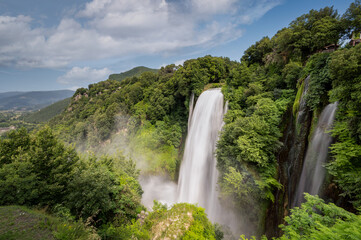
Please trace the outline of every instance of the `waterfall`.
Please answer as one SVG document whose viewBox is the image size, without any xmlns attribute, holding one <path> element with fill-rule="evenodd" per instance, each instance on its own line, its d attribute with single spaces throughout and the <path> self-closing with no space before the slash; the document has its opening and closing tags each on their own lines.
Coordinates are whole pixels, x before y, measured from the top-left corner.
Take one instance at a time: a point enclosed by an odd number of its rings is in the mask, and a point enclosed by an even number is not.
<svg viewBox="0 0 361 240">
<path fill-rule="evenodd" d="M 304 200 L 304 191 L 312 195 L 320 194 L 320 189 L 323 183 L 325 176 L 325 170 L 323 166 L 327 159 L 330 145 L 332 141 L 332 137 L 328 132 L 332 126 L 334 119 L 337 106 L 337 103 L 333 103 L 328 105 L 322 112 L 319 118 L 317 126 L 312 137 L 311 142 L 308 147 L 306 155 L 304 161 L 301 175 L 299 183 L 296 192 L 296 194 L 293 206 L 299 206 Z"/>
<path fill-rule="evenodd" d="M 185 202 L 195 204 L 205 209 L 209 219 L 214 223 L 216 222 L 228 227 L 230 231 L 225 234 L 229 237 L 232 235 L 238 237 L 241 233 L 254 232 L 253 226 L 250 226 L 245 217 L 239 214 L 235 207 L 234 203 L 228 199 L 222 199 L 222 204 L 219 203 L 217 188 L 218 172 L 216 168 L 216 164 L 215 151 L 219 133 L 223 125 L 223 117 L 227 110 L 227 103 L 224 104 L 223 97 L 220 89 L 212 89 L 204 92 L 198 98 L 194 108 L 194 95 L 190 95 L 188 126 L 188 133 L 186 141 L 185 148 L 179 174 L 179 180 L 177 186 L 168 179 L 158 176 L 147 176 L 140 179 L 140 182 L 144 191 L 142 199 L 142 203 L 150 209 L 153 205 L 153 200 L 157 200 L 170 206 L 176 203 Z"/>
<path fill-rule="evenodd" d="M 192 92 L 190 99 L 189 105 L 189 109 L 188 124 L 188 133 L 190 130 L 190 125 L 193 113 L 194 101 L 194 93 Z"/>
<path fill-rule="evenodd" d="M 179 174 L 178 189 L 178 202 L 198 203 L 201 207 L 205 208 L 209 218 L 213 221 L 215 220 L 219 206 L 218 201 L 216 188 L 218 175 L 216 168 L 215 150 L 219 132 L 222 128 L 224 111 L 223 96 L 220 89 L 214 89 L 203 92 L 197 100 L 194 110 L 189 117 L 189 130 L 184 151 L 184 155 Z"/>
</svg>

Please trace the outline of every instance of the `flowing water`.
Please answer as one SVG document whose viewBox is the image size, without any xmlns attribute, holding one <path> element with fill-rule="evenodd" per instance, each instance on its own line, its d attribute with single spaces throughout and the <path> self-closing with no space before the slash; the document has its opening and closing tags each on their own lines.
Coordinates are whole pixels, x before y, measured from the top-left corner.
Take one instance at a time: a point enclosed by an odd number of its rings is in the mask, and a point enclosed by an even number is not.
<svg viewBox="0 0 361 240">
<path fill-rule="evenodd" d="M 335 114 L 337 107 L 337 103 L 333 103 L 328 105 L 322 112 L 319 118 L 317 126 L 307 150 L 299 183 L 297 189 L 295 198 L 293 206 L 300 206 L 301 203 L 304 202 L 304 191 L 312 195 L 320 194 L 320 190 L 324 180 L 325 176 L 325 170 L 323 165 L 325 164 L 328 156 L 329 151 L 329 147 L 332 141 L 332 137 L 328 132 L 331 128 L 334 120 Z"/>
<path fill-rule="evenodd" d="M 194 109 L 192 114 L 189 118 L 189 130 L 184 151 L 184 155 L 179 174 L 178 189 L 178 202 L 198 203 L 201 207 L 205 208 L 210 219 L 214 221 L 217 215 L 217 210 L 219 206 L 216 188 L 217 184 L 218 173 L 216 169 L 216 165 L 215 150 L 219 132 L 222 128 L 223 122 L 224 107 L 223 96 L 219 88 L 203 92 L 197 101 Z"/>
<path fill-rule="evenodd" d="M 194 96 L 192 95 L 190 99 L 188 126 L 188 131 L 183 158 L 180 169 L 178 185 L 164 178 L 155 176 L 149 176 L 141 179 L 141 184 L 144 191 L 142 203 L 150 209 L 153 203 L 153 200 L 157 200 L 170 206 L 175 203 L 185 202 L 192 203 L 204 208 L 209 218 L 213 222 L 217 222 L 228 227 L 234 236 L 238 236 L 246 231 L 242 226 L 246 225 L 245 220 L 236 212 L 232 202 L 224 199 L 221 205 L 219 201 L 217 188 L 218 172 L 216 168 L 216 159 L 215 155 L 216 145 L 220 131 L 223 125 L 223 117 L 227 109 L 227 103 L 224 105 L 223 96 L 220 89 L 212 89 L 202 93 L 199 97 L 194 108 Z"/>
</svg>

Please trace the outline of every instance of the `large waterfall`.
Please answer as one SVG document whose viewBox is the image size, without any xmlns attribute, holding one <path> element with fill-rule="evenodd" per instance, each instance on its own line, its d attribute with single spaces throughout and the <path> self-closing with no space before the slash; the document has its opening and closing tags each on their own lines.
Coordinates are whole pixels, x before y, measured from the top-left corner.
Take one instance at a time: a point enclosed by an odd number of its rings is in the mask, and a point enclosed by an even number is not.
<svg viewBox="0 0 361 240">
<path fill-rule="evenodd" d="M 193 94 L 190 99 L 190 104 L 188 124 L 188 133 L 182 163 L 180 168 L 178 185 L 160 176 L 149 176 L 141 179 L 141 183 L 144 190 L 142 201 L 145 206 L 152 208 L 154 198 L 163 203 L 170 205 L 181 202 L 193 203 L 204 208 L 210 220 L 229 227 L 234 236 L 238 236 L 248 230 L 242 227 L 247 225 L 248 229 L 252 229 L 238 213 L 235 209 L 233 203 L 224 199 L 221 206 L 218 199 L 217 184 L 218 172 L 216 168 L 216 160 L 215 155 L 216 143 L 223 124 L 223 117 L 227 108 L 226 103 L 224 106 L 223 96 L 220 89 L 212 89 L 202 93 L 197 100 L 193 109 L 194 98 Z"/>
<path fill-rule="evenodd" d="M 178 202 L 198 203 L 200 206 L 205 208 L 210 219 L 214 221 L 217 215 L 218 203 L 216 188 L 218 174 L 216 169 L 215 148 L 219 132 L 222 128 L 224 111 L 223 96 L 220 89 L 213 89 L 203 92 L 200 96 L 193 111 L 190 108 L 189 126 L 189 130 L 186 142 L 183 160 L 180 169 L 178 185 Z"/>
<path fill-rule="evenodd" d="M 304 200 L 304 191 L 312 195 L 320 194 L 320 189 L 323 183 L 325 176 L 325 172 L 324 165 L 327 159 L 328 154 L 330 145 L 332 141 L 332 138 L 328 132 L 332 126 L 334 119 L 337 106 L 337 103 L 333 103 L 328 105 L 322 112 L 318 121 L 318 123 L 313 135 L 304 160 L 303 167 L 300 179 L 294 200 L 293 206 L 299 206 Z"/>
</svg>

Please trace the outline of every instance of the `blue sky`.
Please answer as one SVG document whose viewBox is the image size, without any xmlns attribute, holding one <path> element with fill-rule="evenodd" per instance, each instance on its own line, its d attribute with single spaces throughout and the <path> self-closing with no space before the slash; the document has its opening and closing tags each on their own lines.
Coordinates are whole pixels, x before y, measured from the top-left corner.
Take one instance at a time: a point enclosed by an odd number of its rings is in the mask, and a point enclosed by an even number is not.
<svg viewBox="0 0 361 240">
<path fill-rule="evenodd" d="M 172 63 L 181 64 L 185 60 L 208 55 L 228 57 L 233 60 L 239 60 L 246 49 L 264 36 L 272 37 L 277 31 L 286 26 L 294 19 L 310 10 L 332 5 L 342 14 L 353 1 L 349 0 L 221 0 L 63 0 L 0 0 L 0 92 L 69 89 L 74 89 L 107 79 L 109 74 L 122 72 L 137 66 L 144 66 L 155 68 Z"/>
</svg>

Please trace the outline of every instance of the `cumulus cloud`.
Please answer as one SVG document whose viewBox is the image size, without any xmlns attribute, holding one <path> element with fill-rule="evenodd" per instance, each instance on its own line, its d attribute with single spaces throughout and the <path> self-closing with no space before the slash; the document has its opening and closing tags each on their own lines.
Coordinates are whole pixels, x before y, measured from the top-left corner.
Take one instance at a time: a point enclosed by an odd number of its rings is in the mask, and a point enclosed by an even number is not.
<svg viewBox="0 0 361 240">
<path fill-rule="evenodd" d="M 62 84 L 76 86 L 78 89 L 78 86 L 85 86 L 91 83 L 100 82 L 98 81 L 106 80 L 111 72 L 112 71 L 107 68 L 99 69 L 95 69 L 88 67 L 84 67 L 82 68 L 78 67 L 74 67 L 56 80 L 60 83 Z"/>
<path fill-rule="evenodd" d="M 66 66 L 77 61 L 93 61 L 101 59 L 116 58 L 132 55 L 161 54 L 171 54 L 181 50 L 196 48 L 207 48 L 239 38 L 242 34 L 242 24 L 248 24 L 259 18 L 276 5 L 280 3 L 280 0 L 186 0 L 182 1 L 172 0 L 140 0 L 136 1 L 122 0 L 92 0 L 86 4 L 84 8 L 73 15 L 61 20 L 58 25 L 51 28 L 39 28 L 33 27 L 34 20 L 26 16 L 0 16 L 0 65 L 11 66 L 53 68 Z"/>
<path fill-rule="evenodd" d="M 182 59 L 180 60 L 174 62 L 176 63 L 174 63 L 177 67 L 179 65 L 183 65 L 186 60 L 187 59 Z"/>
</svg>

